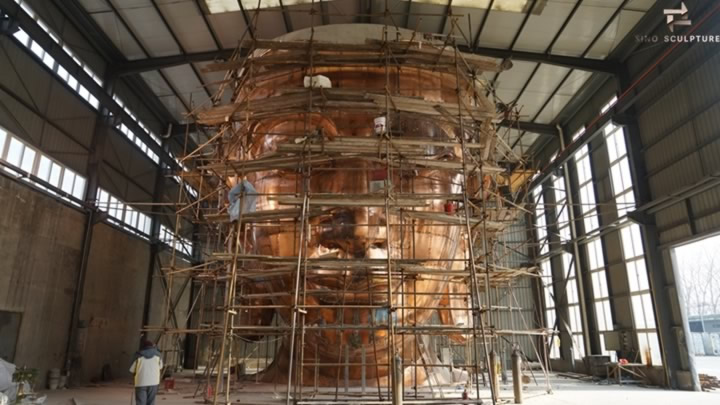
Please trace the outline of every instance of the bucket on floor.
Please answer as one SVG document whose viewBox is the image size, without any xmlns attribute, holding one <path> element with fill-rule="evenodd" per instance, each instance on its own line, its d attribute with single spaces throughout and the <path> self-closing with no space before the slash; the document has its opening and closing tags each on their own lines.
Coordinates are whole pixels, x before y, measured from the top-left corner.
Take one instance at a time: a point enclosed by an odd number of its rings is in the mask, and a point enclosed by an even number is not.
<svg viewBox="0 0 720 405">
<path fill-rule="evenodd" d="M 175 381 L 174 378 L 167 378 L 162 382 L 164 382 L 164 386 L 165 390 L 170 390 L 174 389 L 174 385 Z"/>
<path fill-rule="evenodd" d="M 67 380 L 68 376 L 66 375 L 62 375 L 59 377 L 58 388 L 58 389 L 62 389 L 67 387 Z"/>
<path fill-rule="evenodd" d="M 53 368 L 48 371 L 48 381 L 47 385 L 50 390 L 54 390 L 58 389 L 60 377 L 60 369 L 58 368 Z"/>
</svg>

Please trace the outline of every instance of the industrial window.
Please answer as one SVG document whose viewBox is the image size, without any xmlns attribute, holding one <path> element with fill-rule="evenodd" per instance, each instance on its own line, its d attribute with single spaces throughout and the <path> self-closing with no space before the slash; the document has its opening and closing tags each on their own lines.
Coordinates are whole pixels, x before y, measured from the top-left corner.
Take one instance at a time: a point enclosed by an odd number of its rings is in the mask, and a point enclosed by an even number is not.
<svg viewBox="0 0 720 405">
<path fill-rule="evenodd" d="M 568 315 L 569 317 L 568 324 L 572 338 L 573 356 L 577 359 L 582 359 L 585 354 L 583 336 L 582 318 L 581 313 L 575 264 L 572 255 L 568 253 L 561 254 L 563 274 L 563 279 L 566 279 L 566 292 L 568 307 Z"/>
<path fill-rule="evenodd" d="M 192 197 L 193 199 L 197 199 L 198 193 L 188 182 L 184 181 L 182 177 L 178 175 L 172 176 L 178 185 L 182 185 L 186 193 Z M 186 173 L 190 171 L 188 167 L 180 161 L 180 160 L 173 156 L 174 159 L 178 165 L 178 166 L 182 168 L 182 171 Z"/>
<path fill-rule="evenodd" d="M 610 165 L 610 177 L 618 215 L 619 218 L 624 217 L 627 213 L 635 208 L 635 203 L 632 178 L 628 157 L 624 131 L 622 127 L 616 126 L 612 123 L 608 123 L 604 129 L 605 137 Z"/>
<path fill-rule="evenodd" d="M 546 259 L 540 262 L 541 278 L 545 302 L 545 316 L 546 328 L 554 331 L 556 320 L 556 310 L 555 297 L 553 291 L 554 284 L 552 274 L 551 264 L 549 259 Z M 560 358 L 560 339 L 558 335 L 552 335 L 549 348 L 549 357 L 555 359 Z"/>
<path fill-rule="evenodd" d="M 633 317 L 642 363 L 650 362 L 654 365 L 661 365 L 662 361 L 656 331 L 656 323 L 651 295 L 647 269 L 644 258 L 644 249 L 642 243 L 640 228 L 637 224 L 631 224 L 621 229 L 621 235 L 623 254 L 626 264 L 627 278 L 630 289 Z"/>
<path fill-rule="evenodd" d="M 68 198 L 58 191 L 63 191 L 79 200 L 83 200 L 86 186 L 86 179 L 63 165 L 56 162 L 27 144 L 23 140 L 8 133 L 4 128 L 0 127 L 0 159 L 10 165 L 2 167 L 5 171 L 14 175 L 22 176 L 23 180 L 30 182 L 37 187 L 54 195 L 59 196 L 74 205 L 78 205 L 77 201 Z M 32 175 L 51 185 L 47 187 L 39 182 L 34 180 L 26 175 Z"/>
<path fill-rule="evenodd" d="M 609 296 L 608 282 L 603 253 L 602 248 L 602 240 L 598 238 L 589 242 L 585 245 L 587 250 L 590 275 L 593 292 L 593 296 L 601 347 L 601 353 L 610 356 L 613 360 L 617 357 L 615 351 L 609 351 L 605 349 L 604 332 L 613 331 L 614 325 Z"/>
<path fill-rule="evenodd" d="M 601 113 L 604 114 L 617 103 L 619 97 L 615 96 L 606 104 L 601 108 Z"/>
<path fill-rule="evenodd" d="M 178 235 L 175 235 L 173 231 L 161 224 L 160 227 L 159 240 L 171 247 L 174 247 L 176 251 L 183 253 L 188 256 L 192 256 L 192 242 L 189 240 Z"/>
<path fill-rule="evenodd" d="M 579 203 L 581 208 L 585 230 L 585 234 L 590 233 L 599 228 L 599 222 L 598 218 L 592 172 L 588 146 L 586 145 L 578 149 L 574 156 L 577 174 L 578 175 Z"/>
<path fill-rule="evenodd" d="M 653 308 L 647 269 L 645 262 L 641 234 L 639 226 L 635 224 L 631 224 L 621 229 L 621 237 L 624 257 L 626 262 L 627 277 L 631 295 L 631 305 L 633 313 L 633 317 L 638 339 L 639 347 L 643 362 L 647 362 L 647 357 L 651 355 L 651 363 L 657 365 L 661 364 L 660 351 L 654 349 L 660 345 L 656 341 L 652 341 L 653 337 L 657 339 L 655 317 Z"/>
<path fill-rule="evenodd" d="M 95 109 L 99 109 L 99 101 L 83 86 L 78 83 L 78 81 L 56 62 L 53 57 L 49 54 L 36 42 L 29 37 L 22 29 L 18 29 L 13 35 L 17 41 L 34 53 L 51 71 L 65 82 L 82 98 Z M 102 80 L 82 61 L 65 45 L 58 35 L 53 32 L 39 17 L 25 1 L 15 0 L 24 10 L 79 66 L 98 84 L 102 86 Z"/>
<path fill-rule="evenodd" d="M 653 308 L 647 269 L 644 258 L 644 249 L 639 224 L 630 224 L 620 229 L 620 235 L 628 282 L 630 289 L 633 317 L 642 363 L 650 362 L 654 365 L 662 365 L 656 330 L 656 323 Z M 623 128 L 610 122 L 603 128 L 610 166 L 610 178 L 618 216 L 622 219 L 626 217 L 627 213 L 635 208 L 634 189 Z M 618 101 L 616 96 L 602 109 L 603 113 Z"/>
<path fill-rule="evenodd" d="M 566 194 L 564 177 L 560 176 L 553 176 L 553 187 L 556 204 L 555 203 L 556 222 L 561 243 L 566 242 L 571 240 L 569 213 L 569 208 L 567 202 L 567 194 Z"/>
<path fill-rule="evenodd" d="M 549 253 L 549 248 L 547 235 L 547 220 L 545 214 L 545 204 L 542 192 L 542 186 L 539 186 L 532 192 L 535 200 L 535 214 L 537 238 L 540 256 Z"/>
<path fill-rule="evenodd" d="M 124 124 L 121 123 L 118 129 L 147 156 L 154 162 L 157 164 L 159 163 L 159 157 L 143 141 Z M 137 125 L 159 145 L 161 144 L 160 138 L 154 133 L 147 128 L 142 122 L 138 120 L 136 116 L 117 95 L 113 95 L 113 98 L 118 105 L 134 120 Z"/>
<path fill-rule="evenodd" d="M 572 353 L 575 358 L 581 359 L 585 356 L 584 347 L 582 321 L 578 295 L 578 288 L 573 257 L 571 254 L 563 253 L 561 257 L 563 265 L 562 268 L 563 279 L 567 276 L 566 292 L 568 303 L 568 312 L 569 320 L 568 325 L 571 333 L 572 341 Z M 567 203 L 567 195 L 565 185 L 565 180 L 563 176 L 552 176 L 552 182 L 555 199 L 555 221 L 557 226 L 559 239 L 560 243 L 565 243 L 571 240 L 569 213 L 569 207 Z"/>
<path fill-rule="evenodd" d="M 101 210 L 106 212 L 109 216 L 110 221 L 146 239 L 150 236 L 151 230 L 151 220 L 149 216 L 140 212 L 135 209 L 103 189 L 98 187 L 96 198 L 96 206 Z"/>
</svg>

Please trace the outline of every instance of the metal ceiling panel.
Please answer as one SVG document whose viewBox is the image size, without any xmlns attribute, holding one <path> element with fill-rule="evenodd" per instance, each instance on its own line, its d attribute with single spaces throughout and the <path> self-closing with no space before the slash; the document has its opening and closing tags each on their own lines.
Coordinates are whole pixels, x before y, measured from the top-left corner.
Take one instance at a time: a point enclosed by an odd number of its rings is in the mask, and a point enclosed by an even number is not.
<svg viewBox="0 0 720 405">
<path fill-rule="evenodd" d="M 354 16 L 360 13 L 360 2 L 356 0 L 336 0 L 328 3 L 327 4 L 328 13 L 332 15 L 329 18 L 330 24 L 343 24 L 352 23 L 356 20 Z M 395 21 L 398 26 L 402 26 L 404 24 L 405 18 L 400 16 L 394 16 Z M 398 8 L 397 6 L 391 5 L 391 9 L 395 12 L 405 12 L 405 8 Z M 394 1 L 389 4 L 398 3 L 397 1 Z"/>
<path fill-rule="evenodd" d="M 505 0 L 493 2 L 490 0 L 453 0 L 452 4 L 457 7 L 474 8 L 478 8 L 485 9 L 489 8 L 492 3 L 492 10 L 498 10 L 514 12 L 526 12 L 530 5 L 532 4 L 532 0 Z M 443 6 L 447 6 L 449 0 L 413 0 L 419 3 L 433 4 Z"/>
<path fill-rule="evenodd" d="M 107 12 L 112 11 L 105 0 L 78 0 L 80 4 L 84 7 L 87 12 L 92 15 L 92 14 L 100 12 Z"/>
<path fill-rule="evenodd" d="M 205 25 L 199 9 L 193 0 L 175 0 L 170 3 L 164 4 L 157 3 L 159 8 L 167 20 L 171 30 L 173 31 L 182 45 L 186 52 L 200 52 L 214 50 L 217 48 L 210 33 Z"/>
<path fill-rule="evenodd" d="M 203 72 L 203 69 L 208 65 L 214 62 L 211 61 L 206 62 L 198 63 L 194 64 L 200 73 L 204 82 L 205 82 L 208 89 L 212 94 L 219 90 L 220 82 L 224 80 L 225 72 L 219 72 L 215 71 L 211 72 Z"/>
<path fill-rule="evenodd" d="M 118 9 L 123 10 L 136 9 L 140 8 L 151 7 L 151 0 L 105 0 L 108 1 L 112 1 L 114 6 Z"/>
<path fill-rule="evenodd" d="M 298 30 L 309 27 L 322 25 L 322 18 L 320 14 L 312 16 L 308 13 L 311 9 L 311 5 L 297 5 L 287 9 L 292 10 L 289 14 L 294 30 Z"/>
<path fill-rule="evenodd" d="M 536 73 L 526 88 L 522 96 L 518 101 L 518 105 L 523 106 L 522 113 L 525 115 L 524 120 L 532 120 L 537 115 L 542 112 L 541 110 L 548 99 L 568 73 L 569 69 L 561 67 L 546 65 L 540 65 Z"/>
<path fill-rule="evenodd" d="M 276 11 L 267 11 L 258 13 L 257 22 L 255 25 L 255 30 L 259 39 L 272 39 L 277 37 L 286 33 L 282 12 Z M 252 22 L 253 11 L 248 12 Z"/>
<path fill-rule="evenodd" d="M 509 48 L 512 42 L 514 35 L 520 28 L 526 15 L 518 13 L 499 11 L 491 11 L 479 41 L 478 45 L 482 46 L 505 49 Z"/>
<path fill-rule="evenodd" d="M 570 69 L 551 65 L 541 64 L 533 78 L 526 88 L 526 92 L 531 92 L 544 93 L 551 94 L 563 78 L 566 76 Z"/>
<path fill-rule="evenodd" d="M 166 56 L 179 54 L 180 50 L 167 27 L 157 12 L 148 0 L 131 0 L 126 3 L 125 1 L 109 0 L 113 2 L 124 20 L 130 27 L 148 51 L 151 56 Z"/>
<path fill-rule="evenodd" d="M 141 59 L 146 57 L 146 56 L 131 35 L 125 28 L 115 13 L 111 11 L 108 6 L 107 11 L 100 11 L 92 13 L 92 17 L 114 44 L 123 54 L 128 60 Z"/>
<path fill-rule="evenodd" d="M 552 123 L 565 106 L 575 95 L 587 80 L 591 77 L 592 73 L 584 71 L 573 70 L 568 77 L 558 89 L 557 93 L 547 105 L 540 113 L 535 120 L 535 122 L 542 123 Z M 547 92 L 549 97 L 551 92 Z"/>
<path fill-rule="evenodd" d="M 573 96 L 560 95 L 556 94 L 535 119 L 534 122 L 539 123 L 546 124 L 550 124 L 554 120 L 557 115 L 565 106 L 570 100 Z"/>
<path fill-rule="evenodd" d="M 580 6 L 575 14 L 558 40 L 552 53 L 573 56 L 580 56 L 591 43 L 616 10 L 622 0 L 607 0 L 600 3 L 596 1 L 585 2 Z"/>
<path fill-rule="evenodd" d="M 476 35 L 476 32 L 487 10 L 476 8 L 453 7 L 452 10 L 453 14 L 462 14 L 464 17 L 458 19 L 457 25 L 458 24 L 460 32 L 456 30 L 455 35 L 460 43 L 467 45 L 472 46 Z M 448 20 L 445 25 L 443 33 L 448 35 L 452 26 L 448 18 Z M 468 27 L 468 15 L 470 18 L 470 22 L 472 23 L 472 27 Z M 464 40 L 466 36 L 470 42 L 469 44 Z"/>
<path fill-rule="evenodd" d="M 192 70 L 191 65 L 182 65 L 164 69 L 162 71 L 169 81 L 174 89 L 175 89 L 188 105 L 190 104 L 190 95 L 198 91 L 202 91 L 202 86 L 195 75 Z M 196 104 L 204 100 L 208 97 L 205 95 L 202 100 L 193 100 Z"/>
<path fill-rule="evenodd" d="M 530 91 L 526 90 L 522 95 L 518 101 L 518 106 L 521 108 L 520 113 L 521 114 L 520 119 L 524 121 L 532 121 L 535 116 L 539 113 L 543 105 L 547 100 L 549 93 L 543 92 Z"/>
<path fill-rule="evenodd" d="M 117 46 L 130 59 L 147 58 L 105 2 L 111 1 L 152 56 L 179 55 L 181 51 L 173 37 L 173 32 L 187 52 L 202 52 L 216 49 L 216 44 L 201 15 L 209 9 L 205 0 L 155 0 L 169 26 L 170 31 L 152 4 L 151 0 L 79 0 Z M 497 1 L 492 11 L 486 11 L 489 0 L 453 0 L 452 12 L 464 16 L 458 23 L 465 36 L 472 43 L 476 39 L 481 23 L 486 21 L 477 45 L 508 50 L 516 36 L 515 50 L 544 53 L 579 0 L 538 0 L 539 5 L 522 26 L 527 14 L 515 11 L 502 11 L 497 8 L 530 3 L 525 0 Z M 526 85 L 519 103 L 524 105 L 523 118 L 529 120 L 536 116 L 539 123 L 551 123 L 559 111 L 590 77 L 590 73 L 574 70 L 552 99 L 547 100 L 568 72 L 566 68 L 542 65 L 531 79 L 531 74 L 538 64 L 516 61 L 513 69 L 502 73 L 496 84 L 498 98 L 505 102 L 513 101 Z M 279 0 L 263 0 L 256 25 L 258 38 L 271 39 L 286 33 L 285 15 L 295 30 L 331 23 L 366 22 L 366 18 L 355 15 L 367 12 L 367 0 L 324 0 L 322 8 L 333 16 L 309 15 L 311 0 L 283 0 L 285 14 L 279 9 Z M 551 52 L 560 55 L 580 56 L 596 37 L 623 0 L 585 0 L 569 22 Z M 185 104 L 199 104 L 208 98 L 190 64 L 166 69 L 162 71 L 170 82 L 169 87 L 158 72 L 148 72 L 141 75 L 162 102 L 180 122 L 185 121 Z M 388 0 L 388 8 L 394 14 L 391 24 L 433 33 L 450 33 L 450 20 L 444 15 L 448 10 L 448 0 Z M 227 12 L 205 15 L 223 48 L 235 47 L 246 31 L 246 18 L 253 19 L 258 0 L 211 0 L 215 3 L 226 3 Z M 631 0 L 603 33 L 588 55 L 595 58 L 604 58 L 620 41 L 655 2 L 651 0 Z M 385 0 L 370 0 L 373 14 L 383 13 Z M 200 74 L 201 80 L 210 83 L 222 80 L 222 74 Z M 372 19 L 373 23 L 382 24 L 385 19 L 380 16 Z M 408 9 L 415 14 L 434 14 L 422 16 L 405 16 Z M 218 89 L 216 84 L 206 88 L 212 93 Z M 322 10 L 319 1 L 315 0 L 315 9 Z M 196 63 L 196 70 L 200 71 L 204 63 Z M 246 10 L 244 15 L 239 10 L 241 2 Z M 523 137 L 522 144 L 526 144 L 532 137 Z M 180 93 L 181 100 L 173 93 L 173 89 Z"/>
<path fill-rule="evenodd" d="M 417 14 L 427 14 L 419 16 L 416 15 L 411 18 L 409 22 L 411 29 L 416 29 L 421 32 L 434 33 L 439 33 L 440 26 L 445 17 L 440 15 L 445 15 L 445 7 L 429 4 L 412 3 L 412 13 Z M 435 15 L 429 15 L 431 14 L 437 14 Z"/>
<path fill-rule="evenodd" d="M 522 156 L 527 154 L 527 152 L 532 146 L 535 142 L 540 136 L 540 135 L 534 133 L 526 132 L 522 137 L 518 143 L 513 147 L 513 151 L 518 155 Z"/>
<path fill-rule="evenodd" d="M 160 96 L 169 96 L 173 94 L 172 89 L 167 85 L 166 81 L 162 79 L 161 75 L 156 71 L 152 71 L 150 72 L 145 72 L 141 73 L 142 78 L 148 85 L 155 95 Z"/>
<path fill-rule="evenodd" d="M 575 95 L 592 75 L 591 72 L 577 70 L 573 70 L 570 74 L 568 78 L 558 90 L 557 95 L 561 96 L 574 97 Z"/>
<path fill-rule="evenodd" d="M 655 4 L 657 0 L 631 0 L 625 7 L 626 10 L 647 11 Z"/>
<path fill-rule="evenodd" d="M 387 25 L 396 26 L 400 28 L 405 28 L 405 15 L 407 12 L 408 2 L 397 0 L 387 0 L 387 7 L 389 12 L 395 14 L 388 17 Z M 373 14 L 380 14 L 384 13 L 386 2 L 383 0 L 373 0 L 374 2 L 372 10 Z M 385 24 L 385 17 L 382 16 L 374 17 L 372 22 L 378 24 Z M 362 1 L 354 0 L 359 11 L 362 7 Z M 331 6 L 337 2 L 328 3 L 328 7 L 333 7 Z M 364 10 L 359 13 L 366 13 Z M 437 31 L 439 28 L 439 24 L 436 29 Z"/>
<path fill-rule="evenodd" d="M 186 110 L 180 101 L 175 95 L 172 90 L 163 79 L 158 71 L 141 72 L 142 79 L 147 83 L 154 93 L 177 121 L 181 122 L 184 118 L 183 114 Z"/>
<path fill-rule="evenodd" d="M 599 38 L 597 42 L 589 52 L 587 56 L 589 58 L 604 59 L 625 37 L 645 14 L 643 11 L 635 11 L 623 10 L 613 21 Z"/>
<path fill-rule="evenodd" d="M 518 50 L 536 52 L 544 52 L 550 44 L 551 40 L 555 37 L 572 10 L 575 4 L 567 1 L 549 1 L 540 15 L 531 15 L 516 43 L 514 49 Z"/>
<path fill-rule="evenodd" d="M 508 103 L 515 99 L 520 91 L 531 75 L 537 64 L 530 62 L 514 61 L 512 69 L 503 72 L 499 80 L 495 85 L 496 90 L 496 94 L 500 97 L 502 102 Z"/>
<path fill-rule="evenodd" d="M 231 48 L 236 47 L 246 30 L 246 26 L 242 14 L 239 12 L 235 12 L 231 13 L 214 14 L 208 15 L 208 19 L 216 32 L 224 48 Z M 245 37 L 249 39 L 249 35 Z"/>
</svg>

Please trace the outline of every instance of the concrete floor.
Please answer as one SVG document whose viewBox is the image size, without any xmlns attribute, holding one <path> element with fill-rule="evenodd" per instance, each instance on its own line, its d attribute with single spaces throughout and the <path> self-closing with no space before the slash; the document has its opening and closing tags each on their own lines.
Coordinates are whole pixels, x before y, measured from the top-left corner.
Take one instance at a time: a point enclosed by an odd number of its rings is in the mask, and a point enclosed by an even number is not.
<svg viewBox="0 0 720 405">
<path fill-rule="evenodd" d="M 554 376 L 551 381 L 553 388 L 553 394 L 546 394 L 544 386 L 529 385 L 525 394 L 525 403 L 531 405 L 565 404 L 600 405 L 635 405 L 639 404 L 668 405 L 686 404 L 701 405 L 717 405 L 720 401 L 720 391 L 708 393 L 673 391 L 644 387 L 608 385 L 586 382 Z M 72 399 L 76 400 L 77 405 L 126 405 L 131 403 L 132 388 L 129 383 L 117 383 L 106 385 L 48 392 L 47 405 L 74 405 Z M 233 403 L 254 404 L 285 404 L 284 387 L 277 387 L 277 392 L 273 394 L 273 386 L 249 384 L 239 389 L 237 395 L 233 395 Z M 203 403 L 201 398 L 191 398 L 196 385 L 190 383 L 177 381 L 175 392 L 159 394 L 157 403 L 170 405 L 197 404 Z M 500 396 L 511 401 L 512 387 L 504 387 Z M 411 404 L 413 400 L 407 399 L 406 403 Z M 262 395 L 258 390 L 265 391 Z M 491 403 L 488 399 L 485 403 Z"/>
</svg>

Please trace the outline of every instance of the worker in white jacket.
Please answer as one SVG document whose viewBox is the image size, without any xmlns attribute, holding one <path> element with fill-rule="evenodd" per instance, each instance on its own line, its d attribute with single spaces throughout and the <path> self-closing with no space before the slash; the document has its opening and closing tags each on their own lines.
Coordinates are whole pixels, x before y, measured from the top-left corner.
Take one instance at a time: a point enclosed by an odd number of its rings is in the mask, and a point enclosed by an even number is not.
<svg viewBox="0 0 720 405">
<path fill-rule="evenodd" d="M 156 396 L 160 382 L 162 372 L 163 364 L 160 353 L 152 342 L 147 340 L 142 342 L 142 349 L 135 354 L 135 359 L 130 368 L 130 372 L 134 374 L 134 380 L 136 405 L 154 405 Z"/>
</svg>

